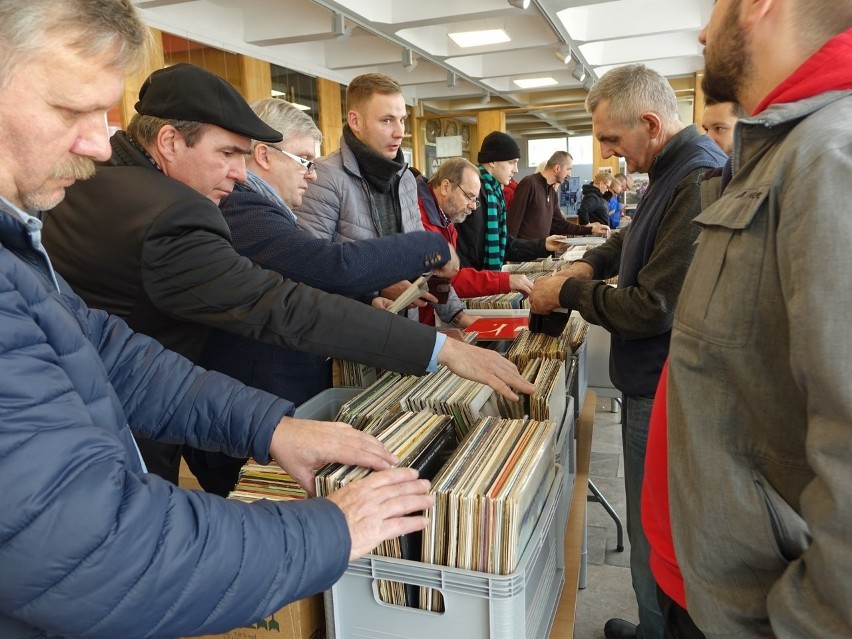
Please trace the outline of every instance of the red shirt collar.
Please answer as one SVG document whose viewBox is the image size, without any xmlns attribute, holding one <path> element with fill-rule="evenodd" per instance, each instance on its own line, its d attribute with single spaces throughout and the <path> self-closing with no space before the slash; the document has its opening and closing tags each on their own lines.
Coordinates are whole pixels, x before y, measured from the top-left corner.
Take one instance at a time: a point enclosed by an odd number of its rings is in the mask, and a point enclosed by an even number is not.
<svg viewBox="0 0 852 639">
<path fill-rule="evenodd" d="M 824 46 L 803 63 L 799 68 L 765 97 L 752 114 L 756 115 L 773 104 L 795 102 L 825 92 L 836 90 L 852 89 L 852 29 L 848 29 L 826 42 Z"/>
</svg>

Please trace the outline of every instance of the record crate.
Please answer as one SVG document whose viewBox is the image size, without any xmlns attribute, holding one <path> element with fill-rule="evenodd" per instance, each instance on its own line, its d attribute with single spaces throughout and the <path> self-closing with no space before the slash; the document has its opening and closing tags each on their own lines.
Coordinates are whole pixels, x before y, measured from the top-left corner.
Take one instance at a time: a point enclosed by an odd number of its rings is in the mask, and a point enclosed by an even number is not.
<svg viewBox="0 0 852 639">
<path fill-rule="evenodd" d="M 564 529 L 557 520 L 557 509 L 564 498 L 562 468 L 558 467 L 541 514 L 515 571 L 505 576 L 370 555 L 350 563 L 342 578 L 325 595 L 327 635 L 329 639 L 541 639 L 549 636 L 564 581 Z M 379 599 L 377 582 L 380 578 L 440 590 L 446 609 L 441 613 L 387 604 Z"/>
<path fill-rule="evenodd" d="M 569 392 L 574 399 L 575 420 L 579 416 L 588 386 L 587 349 L 587 341 L 584 340 L 577 349 L 570 357 L 576 362 L 576 368 L 574 377 Z"/>
</svg>

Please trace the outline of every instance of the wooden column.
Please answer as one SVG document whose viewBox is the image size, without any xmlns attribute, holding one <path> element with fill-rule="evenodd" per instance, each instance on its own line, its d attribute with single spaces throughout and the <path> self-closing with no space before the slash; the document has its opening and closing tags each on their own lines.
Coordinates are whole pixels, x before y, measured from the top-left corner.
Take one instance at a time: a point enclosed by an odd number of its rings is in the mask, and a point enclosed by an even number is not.
<svg viewBox="0 0 852 639">
<path fill-rule="evenodd" d="M 488 134 L 494 131 L 501 131 L 505 132 L 505 111 L 499 110 L 484 110 L 477 113 L 477 129 L 475 139 L 471 139 L 470 158 L 476 158 L 483 141 Z"/>
<path fill-rule="evenodd" d="M 693 107 L 693 122 L 700 125 L 703 117 L 703 111 L 705 107 L 705 95 L 701 84 L 703 79 L 704 74 L 703 71 L 695 72 L 694 106 Z"/>
<path fill-rule="evenodd" d="M 323 139 L 321 150 L 321 155 L 327 155 L 339 147 L 339 141 L 343 133 L 343 116 L 341 104 L 341 89 L 339 83 L 318 77 L 316 81 L 318 108 L 318 127 L 322 133 Z"/>
<path fill-rule="evenodd" d="M 619 172 L 619 158 L 615 156 L 605 159 L 602 156 L 600 144 L 596 137 L 593 134 L 592 138 L 593 142 L 593 170 L 592 174 L 593 180 L 595 175 L 600 172 L 602 168 L 610 168 L 613 175 Z"/>
<path fill-rule="evenodd" d="M 165 66 L 162 42 L 162 32 L 152 27 L 151 31 L 155 46 L 147 61 L 147 65 L 136 72 L 125 77 L 124 92 L 119 104 L 121 127 L 125 129 L 136 112 L 134 106 L 138 99 L 139 90 L 145 80 L 152 72 Z"/>
<path fill-rule="evenodd" d="M 271 97 L 272 88 L 270 63 L 245 55 L 239 55 L 238 59 L 240 74 L 240 84 L 235 86 L 249 103 L 257 100 Z"/>
<path fill-rule="evenodd" d="M 412 166 L 422 172 L 425 171 L 424 141 L 421 131 L 420 105 L 416 105 L 409 108 L 408 126 L 411 136 L 410 141 L 412 152 Z"/>
</svg>

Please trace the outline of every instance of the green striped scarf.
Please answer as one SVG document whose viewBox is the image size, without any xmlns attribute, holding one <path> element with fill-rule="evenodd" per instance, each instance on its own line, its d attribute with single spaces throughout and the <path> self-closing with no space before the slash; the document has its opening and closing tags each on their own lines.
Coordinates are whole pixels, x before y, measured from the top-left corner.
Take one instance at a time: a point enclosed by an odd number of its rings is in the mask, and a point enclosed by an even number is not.
<svg viewBox="0 0 852 639">
<path fill-rule="evenodd" d="M 484 270 L 500 270 L 504 263 L 507 235 L 506 206 L 501 185 L 483 166 L 479 166 L 482 185 L 485 196 L 484 202 L 485 208 L 485 236 L 483 266 Z"/>
</svg>

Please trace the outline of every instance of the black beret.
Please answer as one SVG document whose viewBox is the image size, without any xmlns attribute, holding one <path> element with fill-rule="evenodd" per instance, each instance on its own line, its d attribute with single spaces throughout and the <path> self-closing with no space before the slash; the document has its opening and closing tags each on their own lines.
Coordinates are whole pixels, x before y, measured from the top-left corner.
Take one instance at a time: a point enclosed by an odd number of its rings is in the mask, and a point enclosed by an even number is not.
<svg viewBox="0 0 852 639">
<path fill-rule="evenodd" d="M 259 141 L 271 143 L 279 142 L 283 139 L 281 133 L 270 127 L 261 120 L 232 85 L 209 71 L 188 63 L 179 63 L 152 73 L 144 82 L 139 92 L 139 99 L 134 108 L 141 114 L 167 119 L 182 120 L 216 125 L 228 131 Z"/>
<path fill-rule="evenodd" d="M 497 131 L 493 131 L 484 138 L 480 149 L 477 158 L 480 164 L 493 161 L 507 161 L 519 159 L 521 154 L 519 146 L 511 136 L 503 132 Z"/>
</svg>

